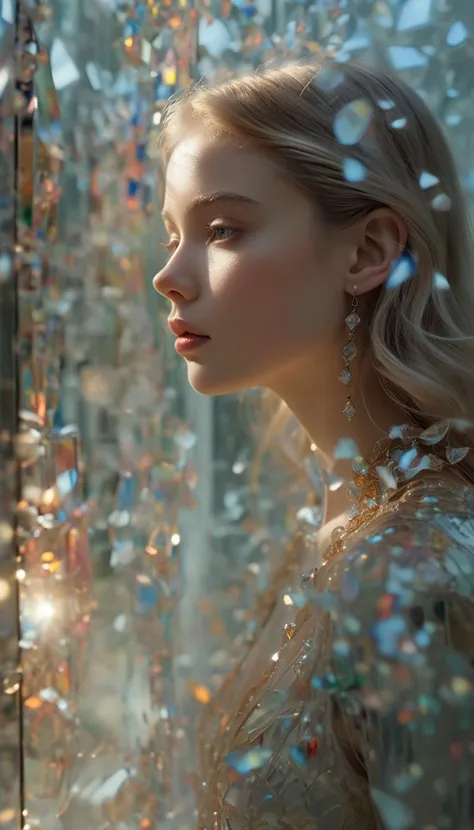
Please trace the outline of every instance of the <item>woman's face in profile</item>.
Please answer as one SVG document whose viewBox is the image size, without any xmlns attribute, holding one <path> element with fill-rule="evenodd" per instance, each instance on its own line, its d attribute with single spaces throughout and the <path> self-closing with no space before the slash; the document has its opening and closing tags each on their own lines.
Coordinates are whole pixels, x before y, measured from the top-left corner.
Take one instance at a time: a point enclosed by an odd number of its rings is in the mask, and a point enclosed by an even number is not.
<svg viewBox="0 0 474 830">
<path fill-rule="evenodd" d="M 313 204 L 277 172 L 269 158 L 225 140 L 211 139 L 200 131 L 179 144 L 170 158 L 166 176 L 163 215 L 171 246 L 168 264 L 154 277 L 154 287 L 171 302 L 170 317 L 184 321 L 182 329 L 208 338 L 178 338 L 177 349 L 187 360 L 189 382 L 199 392 L 210 395 L 227 393 L 264 385 L 277 390 L 299 372 L 314 372 L 317 364 L 340 350 L 340 339 L 344 329 L 344 279 L 350 254 L 343 232 L 328 229 L 318 218 Z"/>
</svg>

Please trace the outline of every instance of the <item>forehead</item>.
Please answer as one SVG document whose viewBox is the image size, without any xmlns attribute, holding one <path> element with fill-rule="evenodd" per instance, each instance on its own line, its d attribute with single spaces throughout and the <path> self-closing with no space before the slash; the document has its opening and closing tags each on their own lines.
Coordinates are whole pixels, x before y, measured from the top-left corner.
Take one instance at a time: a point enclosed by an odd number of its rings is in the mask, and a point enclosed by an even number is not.
<svg viewBox="0 0 474 830">
<path fill-rule="evenodd" d="M 197 134 L 181 142 L 172 153 L 166 171 L 163 213 L 171 212 L 176 207 L 183 207 L 198 195 L 219 191 L 232 192 L 260 202 L 275 198 L 278 192 L 284 185 L 273 164 L 264 155 L 226 139 L 211 139 L 204 134 Z"/>
</svg>

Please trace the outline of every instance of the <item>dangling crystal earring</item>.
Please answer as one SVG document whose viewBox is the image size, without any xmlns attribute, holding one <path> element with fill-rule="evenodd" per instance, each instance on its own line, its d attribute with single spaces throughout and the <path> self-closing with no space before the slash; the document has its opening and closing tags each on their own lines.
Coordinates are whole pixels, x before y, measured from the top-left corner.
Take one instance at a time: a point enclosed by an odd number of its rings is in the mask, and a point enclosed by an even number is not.
<svg viewBox="0 0 474 830">
<path fill-rule="evenodd" d="M 357 290 L 357 286 L 353 287 L 352 307 L 351 312 L 345 319 L 346 324 L 349 330 L 349 338 L 347 343 L 342 350 L 342 355 L 345 362 L 345 366 L 339 377 L 340 381 L 348 387 L 353 378 L 350 366 L 351 362 L 355 358 L 357 351 L 354 341 L 354 333 L 361 320 L 357 313 L 357 308 L 359 304 L 356 294 Z M 352 403 L 350 391 L 342 412 L 350 422 L 356 413 L 356 411 Z"/>
</svg>

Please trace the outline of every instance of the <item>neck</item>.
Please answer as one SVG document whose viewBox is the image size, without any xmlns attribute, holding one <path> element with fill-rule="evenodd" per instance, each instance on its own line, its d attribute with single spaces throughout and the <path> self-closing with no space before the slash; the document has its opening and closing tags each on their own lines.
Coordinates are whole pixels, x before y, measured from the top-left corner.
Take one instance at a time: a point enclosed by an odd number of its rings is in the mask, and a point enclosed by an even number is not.
<svg viewBox="0 0 474 830">
<path fill-rule="evenodd" d="M 308 371 L 301 372 L 293 371 L 288 379 L 274 388 L 298 420 L 322 456 L 327 469 L 347 483 L 353 478 L 351 459 L 334 460 L 335 446 L 343 439 L 351 439 L 355 444 L 359 455 L 367 460 L 371 457 L 376 442 L 388 434 L 392 426 L 406 423 L 409 419 L 403 409 L 390 400 L 381 388 L 374 375 L 362 390 L 362 384 L 355 379 L 349 389 L 341 383 L 328 383 L 315 387 L 314 372 Z M 333 491 L 328 490 L 325 522 L 332 522 L 339 516 L 343 517 L 351 504 L 344 485 Z M 352 404 L 356 412 L 350 422 L 343 413 L 348 393 L 350 391 Z M 341 368 L 339 364 L 332 372 L 326 371 L 326 377 L 337 378 Z"/>
</svg>

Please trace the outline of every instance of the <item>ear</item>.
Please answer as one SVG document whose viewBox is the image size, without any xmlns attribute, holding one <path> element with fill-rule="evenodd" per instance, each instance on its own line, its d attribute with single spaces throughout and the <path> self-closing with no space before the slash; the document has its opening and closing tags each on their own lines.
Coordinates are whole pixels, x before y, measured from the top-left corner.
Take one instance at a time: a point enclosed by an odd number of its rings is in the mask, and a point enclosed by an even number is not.
<svg viewBox="0 0 474 830">
<path fill-rule="evenodd" d="M 354 252 L 353 263 L 348 273 L 346 290 L 352 294 L 355 285 L 359 296 L 381 286 L 389 277 L 394 263 L 405 250 L 408 236 L 406 225 L 397 213 L 388 208 L 381 208 L 375 210 L 354 225 Z"/>
</svg>

